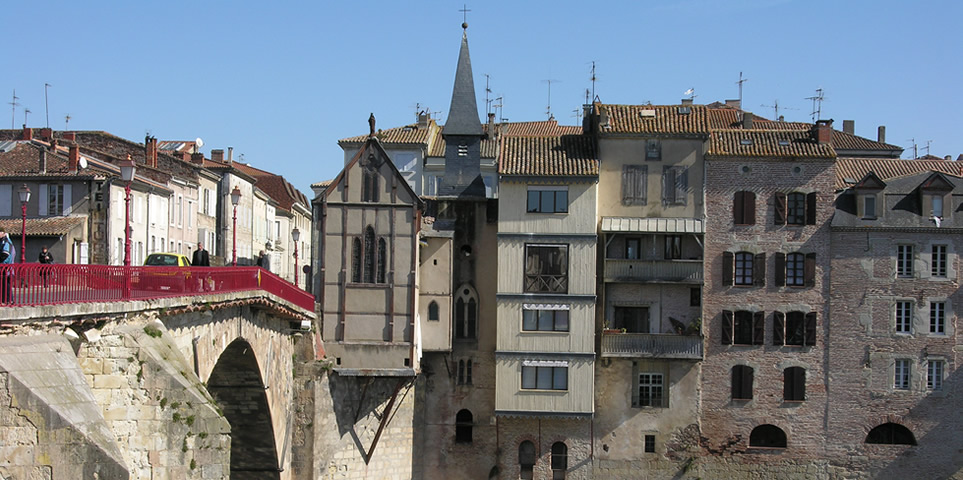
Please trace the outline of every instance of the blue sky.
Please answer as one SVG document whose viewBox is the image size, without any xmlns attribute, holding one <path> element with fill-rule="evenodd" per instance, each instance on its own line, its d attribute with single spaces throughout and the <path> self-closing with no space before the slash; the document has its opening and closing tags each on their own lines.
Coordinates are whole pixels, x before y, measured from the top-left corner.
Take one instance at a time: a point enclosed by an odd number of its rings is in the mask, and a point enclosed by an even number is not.
<svg viewBox="0 0 963 480">
<path fill-rule="evenodd" d="M 336 176 L 344 160 L 337 139 L 366 133 L 368 113 L 376 114 L 379 129 L 402 125 L 415 120 L 416 105 L 430 110 L 443 121 L 448 109 L 461 34 L 462 2 L 421 0 L 413 1 L 306 2 L 190 1 L 142 2 L 46 2 L 42 8 L 28 1 L 6 5 L 3 31 L 7 55 L 0 79 L 0 127 L 9 128 L 13 89 L 19 98 L 14 125 L 24 124 L 24 107 L 31 110 L 26 123 L 34 127 L 45 127 L 44 83 L 49 83 L 49 126 L 61 130 L 69 113 L 69 129 L 106 131 L 141 143 L 147 131 L 161 140 L 204 139 L 204 152 L 230 146 L 251 165 L 280 174 L 309 196 L 311 183 Z M 875 139 L 878 125 L 887 125 L 887 142 L 903 146 L 910 157 L 914 138 L 922 156 L 929 141 L 931 155 L 958 157 L 963 151 L 963 64 L 959 21 L 963 16 L 963 2 L 949 1 L 694 0 L 613 2 L 488 0 L 468 4 L 468 32 L 480 117 L 485 115 L 485 74 L 489 74 L 492 97 L 503 97 L 501 116 L 513 121 L 545 120 L 551 79 L 551 110 L 561 124 L 577 124 L 573 111 L 584 102 L 593 60 L 596 66 L 595 94 L 606 104 L 676 103 L 693 87 L 698 104 L 737 98 L 739 73 L 748 79 L 743 88 L 744 108 L 771 119 L 775 101 L 788 121 L 810 121 L 815 90 L 823 88 L 822 117 L 833 118 L 840 130 L 844 119 L 855 120 L 856 134 Z"/>
</svg>

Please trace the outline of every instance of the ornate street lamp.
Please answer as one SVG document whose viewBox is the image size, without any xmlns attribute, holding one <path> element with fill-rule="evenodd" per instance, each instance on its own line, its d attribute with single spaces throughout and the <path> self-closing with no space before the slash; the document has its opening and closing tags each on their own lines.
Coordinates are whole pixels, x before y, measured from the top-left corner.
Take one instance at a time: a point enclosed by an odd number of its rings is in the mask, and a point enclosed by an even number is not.
<svg viewBox="0 0 963 480">
<path fill-rule="evenodd" d="M 25 262 L 25 240 L 26 234 L 25 230 L 26 218 L 26 208 L 31 195 L 30 189 L 24 184 L 18 191 L 22 209 L 22 223 L 21 246 L 20 264 Z"/>
<path fill-rule="evenodd" d="M 124 266 L 130 266 L 131 262 L 130 213 L 131 184 L 135 175 L 136 167 L 134 162 L 128 153 L 126 161 L 120 162 L 121 179 L 126 182 L 125 189 L 125 243 Z"/>
<path fill-rule="evenodd" d="M 231 202 L 233 206 L 233 218 L 232 241 L 233 248 L 232 251 L 232 267 L 237 265 L 236 236 L 237 216 L 237 209 L 241 196 L 241 192 L 238 186 L 235 186 L 230 195 L 231 197 Z"/>
<path fill-rule="evenodd" d="M 300 235 L 299 229 L 296 226 L 291 233 L 294 244 L 294 283 L 297 288 L 298 286 L 298 278 L 299 274 L 298 269 L 298 243 Z"/>
</svg>

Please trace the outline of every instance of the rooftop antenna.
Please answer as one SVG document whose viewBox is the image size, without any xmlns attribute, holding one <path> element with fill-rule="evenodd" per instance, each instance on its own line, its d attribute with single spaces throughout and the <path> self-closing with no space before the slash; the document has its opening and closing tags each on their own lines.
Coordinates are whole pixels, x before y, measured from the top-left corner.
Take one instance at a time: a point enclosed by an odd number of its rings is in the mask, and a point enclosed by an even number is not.
<svg viewBox="0 0 963 480">
<path fill-rule="evenodd" d="M 694 93 L 695 91 L 694 87 L 690 88 L 684 92 L 684 95 L 689 96 L 689 100 L 693 100 L 698 96 Z"/>
<path fill-rule="evenodd" d="M 915 140 L 915 138 L 912 138 L 908 140 L 912 143 L 913 153 L 913 159 L 918 159 L 918 146 Z"/>
<path fill-rule="evenodd" d="M 778 99 L 775 99 L 772 105 L 768 105 L 762 104 L 761 107 L 769 108 L 773 108 L 774 112 L 774 116 L 773 119 L 778 121 L 779 117 L 779 109 L 788 110 L 796 110 L 795 108 L 785 107 L 779 105 Z"/>
<path fill-rule="evenodd" d="M 739 95 L 740 109 L 742 108 L 743 92 L 743 84 L 749 80 L 750 79 L 744 78 L 743 77 L 743 72 L 740 71 L 739 75 L 739 79 L 736 83 L 738 84 L 739 91 Z"/>
<path fill-rule="evenodd" d="M 930 147 L 932 140 L 926 140 L 926 146 L 924 147 L 926 152 L 927 157 L 930 153 Z"/>
<path fill-rule="evenodd" d="M 20 105 L 17 101 L 20 97 L 17 97 L 14 88 L 12 98 L 12 102 L 8 103 L 12 106 L 11 129 L 15 129 L 15 111 L 16 107 Z"/>
<path fill-rule="evenodd" d="M 490 88 L 490 75 L 486 73 L 484 75 L 486 79 L 485 95 L 486 111 L 486 115 L 491 114 L 492 112 L 492 101 L 490 98 L 490 94 L 493 92 Z"/>
<path fill-rule="evenodd" d="M 541 81 L 548 84 L 548 101 L 547 108 L 546 112 L 549 120 L 555 119 L 554 118 L 551 111 L 551 86 L 552 82 L 558 82 L 561 80 L 546 79 Z"/>
<path fill-rule="evenodd" d="M 591 98 L 595 98 L 595 85 L 597 80 L 596 69 L 596 65 L 595 61 L 592 61 L 591 74 L 591 81 L 592 87 L 591 94 Z M 588 89 L 586 92 L 588 97 Z"/>
<path fill-rule="evenodd" d="M 29 108 L 25 108 L 24 111 L 24 125 L 27 125 L 28 123 L 28 116 L 31 111 Z"/>
<path fill-rule="evenodd" d="M 68 113 L 65 117 L 65 130 L 68 130 L 69 122 L 71 118 L 71 117 Z"/>
<path fill-rule="evenodd" d="M 499 122 L 503 122 L 507 119 L 502 116 L 503 110 L 503 96 L 498 96 L 493 100 L 498 103 L 493 104 L 493 107 L 496 111 L 496 113 L 499 118 Z"/>
<path fill-rule="evenodd" d="M 49 128 L 49 107 L 47 90 L 51 86 L 49 83 L 45 83 L 45 105 L 46 123 L 46 127 Z"/>
<path fill-rule="evenodd" d="M 816 95 L 811 97 L 807 97 L 805 98 L 813 101 L 812 121 L 814 124 L 816 120 L 821 119 L 821 104 L 824 99 L 824 91 L 821 87 L 816 89 Z"/>
</svg>

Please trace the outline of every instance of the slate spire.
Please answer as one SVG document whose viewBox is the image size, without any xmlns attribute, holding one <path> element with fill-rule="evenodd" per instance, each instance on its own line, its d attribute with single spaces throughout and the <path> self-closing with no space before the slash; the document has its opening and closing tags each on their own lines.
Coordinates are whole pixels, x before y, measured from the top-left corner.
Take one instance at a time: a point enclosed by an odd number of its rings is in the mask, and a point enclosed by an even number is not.
<svg viewBox="0 0 963 480">
<path fill-rule="evenodd" d="M 467 29 L 463 33 L 449 112 L 443 131 L 443 135 L 475 135 L 480 136 L 484 134 L 478 115 L 475 92 L 467 39 Z"/>
</svg>

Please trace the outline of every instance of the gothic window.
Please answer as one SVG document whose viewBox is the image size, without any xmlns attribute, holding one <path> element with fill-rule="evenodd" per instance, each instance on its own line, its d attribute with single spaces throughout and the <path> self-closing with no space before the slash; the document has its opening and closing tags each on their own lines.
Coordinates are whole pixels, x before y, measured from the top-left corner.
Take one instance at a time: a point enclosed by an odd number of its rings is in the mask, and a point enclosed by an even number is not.
<svg viewBox="0 0 963 480">
<path fill-rule="evenodd" d="M 465 285 L 458 289 L 458 296 L 455 302 L 455 337 L 458 339 L 472 339 L 476 338 L 477 321 L 477 296 L 470 285 Z"/>
<path fill-rule="evenodd" d="M 363 175 L 362 194 L 362 201 L 369 202 L 379 202 L 379 180 L 375 157 L 371 154 L 363 164 L 362 177 Z"/>
<path fill-rule="evenodd" d="M 363 283 L 374 283 L 375 279 L 375 236 L 373 227 L 369 226 L 365 229 L 364 240 L 364 262 Z"/>
<path fill-rule="evenodd" d="M 356 283 L 361 282 L 362 275 L 361 274 L 361 261 L 362 253 L 361 240 L 355 236 L 352 243 L 352 281 Z"/>
<path fill-rule="evenodd" d="M 461 409 L 456 415 L 456 426 L 455 443 L 472 443 L 473 414 L 467 409 Z"/>
<path fill-rule="evenodd" d="M 428 305 L 428 321 L 439 321 L 440 318 L 439 313 L 439 307 L 437 302 L 433 301 Z"/>
<path fill-rule="evenodd" d="M 565 477 L 565 473 L 567 470 L 567 445 L 563 442 L 556 442 L 552 445 L 551 460 L 551 466 L 553 474 L 553 480 L 563 480 Z"/>
<path fill-rule="evenodd" d="M 382 238 L 378 240 L 377 273 L 377 283 L 386 283 L 386 241 Z"/>
<path fill-rule="evenodd" d="M 524 480 L 533 480 L 534 467 L 536 459 L 535 444 L 527 439 L 519 444 L 518 458 L 520 469 L 520 478 Z"/>
</svg>

